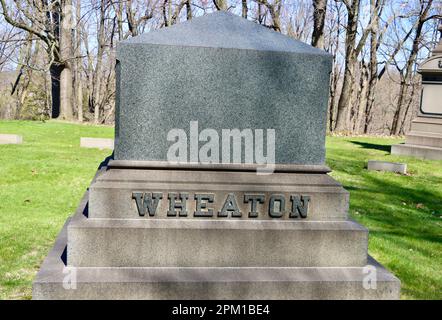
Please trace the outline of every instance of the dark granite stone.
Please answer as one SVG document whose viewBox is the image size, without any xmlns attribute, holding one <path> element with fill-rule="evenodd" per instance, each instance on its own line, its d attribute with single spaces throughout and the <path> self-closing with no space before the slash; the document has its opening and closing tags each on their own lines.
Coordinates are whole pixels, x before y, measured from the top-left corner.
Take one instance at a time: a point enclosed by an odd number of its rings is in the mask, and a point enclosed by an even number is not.
<svg viewBox="0 0 442 320">
<path fill-rule="evenodd" d="M 200 131 L 206 128 L 216 129 L 221 137 L 221 129 L 276 129 L 275 162 L 283 164 L 323 164 L 325 160 L 325 137 L 329 76 L 333 60 L 329 54 L 232 14 L 217 12 L 121 42 L 118 47 L 115 160 L 167 160 L 167 151 L 172 143 L 167 140 L 167 133 L 174 128 L 184 129 L 189 137 L 189 121 L 198 121 Z"/>
</svg>

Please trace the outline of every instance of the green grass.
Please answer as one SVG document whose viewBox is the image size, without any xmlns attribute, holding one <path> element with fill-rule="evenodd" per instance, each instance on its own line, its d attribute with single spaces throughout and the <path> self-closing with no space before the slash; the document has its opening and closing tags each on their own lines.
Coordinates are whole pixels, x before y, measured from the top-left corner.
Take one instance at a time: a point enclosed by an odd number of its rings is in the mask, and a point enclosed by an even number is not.
<svg viewBox="0 0 442 320">
<path fill-rule="evenodd" d="M 13 133 L 22 135 L 24 140 L 23 145 L 0 145 L 0 299 L 15 299 L 30 298 L 32 281 L 43 259 L 53 244 L 56 236 L 68 216 L 73 213 L 99 164 L 110 152 L 109 150 L 79 148 L 80 136 L 97 137 L 113 137 L 113 128 L 70 124 L 58 122 L 10 122 L 0 121 L 0 133 Z"/>
<path fill-rule="evenodd" d="M 442 299 L 442 161 L 426 161 L 405 157 L 389 156 L 389 145 L 401 142 L 397 139 L 371 138 L 329 137 L 327 143 L 327 163 L 334 170 L 332 176 L 339 180 L 351 194 L 351 216 L 370 229 L 369 252 L 402 280 L 402 299 Z M 56 236 L 68 216 L 72 214 L 91 180 L 98 165 L 110 152 L 105 150 L 79 148 L 80 136 L 99 137 L 113 137 L 113 128 L 108 127 L 49 122 L 0 121 L 0 133 L 13 133 L 23 135 L 24 145 L 0 145 L 0 299 L 30 299 L 32 281 L 42 261 L 52 246 Z M 364 167 L 368 159 L 408 162 L 410 175 L 406 176 L 391 173 L 369 172 Z"/>
<path fill-rule="evenodd" d="M 401 294 L 403 299 L 442 299 L 442 161 L 431 161 L 390 155 L 390 145 L 402 142 L 398 139 L 376 138 L 345 138 L 329 137 L 327 143 L 327 163 L 333 170 L 332 176 L 342 183 L 350 193 L 350 216 L 370 229 L 369 246 L 369 253 L 397 276 L 402 282 Z M 364 168 L 368 159 L 408 163 L 409 175 L 401 175 L 392 173 L 368 171 Z"/>
</svg>

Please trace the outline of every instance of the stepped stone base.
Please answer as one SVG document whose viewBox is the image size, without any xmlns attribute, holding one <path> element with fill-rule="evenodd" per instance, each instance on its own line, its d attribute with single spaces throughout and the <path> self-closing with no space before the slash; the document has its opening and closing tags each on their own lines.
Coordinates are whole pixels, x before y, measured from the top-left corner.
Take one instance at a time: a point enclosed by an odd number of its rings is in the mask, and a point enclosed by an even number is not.
<svg viewBox="0 0 442 320">
<path fill-rule="evenodd" d="M 425 117 L 421 116 L 413 120 L 411 126 L 411 131 L 413 132 L 434 133 L 438 134 L 442 134 L 442 118 L 429 117 Z"/>
<path fill-rule="evenodd" d="M 234 172 L 221 168 L 214 170 L 200 171 L 187 168 L 169 168 L 153 170 L 144 164 L 138 168 L 112 165 L 108 158 L 100 166 L 89 189 L 85 194 L 74 216 L 67 221 L 52 250 L 44 262 L 33 284 L 33 299 L 398 299 L 400 292 L 400 281 L 367 255 L 368 230 L 347 218 L 348 194 L 339 183 L 327 175 L 328 168 L 294 167 L 288 172 L 280 171 L 268 176 L 259 176 L 249 171 Z M 159 193 L 167 200 L 170 192 L 190 194 L 186 214 L 168 213 L 167 203 L 158 204 L 156 211 L 140 215 L 131 192 L 147 194 Z M 219 211 L 227 192 L 236 196 L 239 210 L 224 216 L 219 214 L 196 216 L 194 210 L 209 209 L 191 200 L 198 191 L 211 193 L 214 197 L 208 205 Z M 270 204 L 271 193 L 290 202 L 299 195 L 311 199 L 302 216 L 294 214 L 295 206 Z M 244 206 L 245 194 L 264 194 L 260 209 Z M 250 217 L 251 210 L 257 214 Z"/>
<path fill-rule="evenodd" d="M 390 154 L 410 156 L 432 160 L 442 160 L 442 119 L 434 117 L 426 117 L 420 116 L 412 121 L 411 130 L 406 136 L 405 144 L 392 145 Z"/>
<path fill-rule="evenodd" d="M 239 267 L 207 266 L 207 260 L 197 258 L 191 251 L 181 252 L 186 246 L 179 250 L 163 248 L 168 254 L 193 255 L 189 261 L 205 263 L 205 266 L 179 267 L 159 267 L 109 266 L 116 262 L 111 259 L 124 257 L 129 250 L 122 250 L 118 253 L 110 253 L 104 242 L 77 256 L 70 251 L 68 243 L 75 242 L 75 236 L 70 235 L 68 240 L 68 230 L 86 227 L 99 233 L 105 223 L 129 224 L 119 228 L 138 226 L 124 233 L 128 236 L 146 228 L 137 224 L 153 222 L 134 219 L 103 219 L 85 218 L 88 214 L 88 191 L 83 198 L 74 217 L 68 220 L 57 239 L 54 247 L 45 260 L 33 284 L 33 299 L 398 299 L 400 294 L 400 281 L 370 257 L 366 255 L 367 234 L 366 229 L 351 221 L 314 221 L 300 222 L 293 224 L 288 221 L 279 221 L 277 226 L 286 237 L 291 233 L 295 237 L 299 237 L 299 231 L 303 228 L 311 233 L 315 230 L 329 230 L 315 239 L 327 247 L 320 239 L 336 241 L 330 248 L 339 248 L 339 238 L 347 242 L 348 247 L 342 248 L 341 252 L 318 252 L 310 257 L 318 257 L 322 255 L 330 260 L 327 267 L 319 267 L 314 264 L 326 265 L 325 261 L 311 261 L 307 253 L 298 252 L 294 254 L 298 263 L 311 266 L 284 266 L 288 261 L 279 261 L 279 264 L 266 265 L 266 261 L 273 261 L 273 257 L 262 256 L 255 258 L 248 253 L 252 248 L 243 250 L 244 257 L 264 266 L 259 267 L 251 265 Z M 283 256 L 284 248 L 280 248 L 279 240 L 273 242 L 271 236 L 265 239 L 270 244 L 263 244 L 268 254 L 273 243 L 276 252 Z M 364 287 L 368 271 L 375 272 L 376 286 L 368 289 Z M 249 230 L 267 232 L 261 224 L 272 225 L 272 221 L 261 221 L 261 223 L 249 225 Z M 203 221 L 183 221 L 179 224 L 181 229 L 188 223 L 231 223 L 231 221 Z M 96 244 L 95 240 L 81 235 L 79 244 L 86 247 L 89 242 Z M 82 258 L 89 259 L 85 264 L 95 264 L 99 261 L 107 266 L 93 266 L 79 267 Z M 96 174 L 95 182 L 106 173 L 104 167 Z M 230 239 L 219 234 L 221 244 L 229 244 Z M 247 221 L 238 220 L 233 222 L 240 225 L 247 224 Z M 247 238 L 247 227 L 242 235 L 237 236 Z M 335 237 L 332 229 L 339 230 Z M 141 239 L 140 245 L 149 244 Z M 111 229 L 109 233 L 116 232 L 118 228 Z M 124 249 L 127 244 L 119 242 Z M 156 241 L 157 246 L 162 246 L 161 242 Z M 217 256 L 206 253 L 206 257 Z M 158 261 L 166 262 L 162 256 Z M 298 230 L 292 230 L 295 224 Z M 284 233 L 284 228 L 291 232 Z M 315 245 L 312 240 L 308 245 Z M 286 259 L 292 254 L 285 254 Z M 294 240 L 293 247 L 298 246 Z M 112 260 L 107 262 L 106 256 Z M 134 264 L 135 258 L 129 264 Z M 168 223 L 175 223 L 171 219 Z M 211 230 L 217 232 L 216 227 Z M 169 224 L 165 230 L 170 229 Z"/>
<path fill-rule="evenodd" d="M 167 267 L 171 266 L 192 267 L 297 267 L 312 266 L 323 267 L 362 266 L 366 264 L 367 253 L 368 231 L 363 227 L 352 221 L 291 221 L 199 220 L 159 219 L 151 220 L 129 219 L 88 219 L 81 215 L 76 215 L 68 226 L 68 262 L 69 266 L 88 267 Z"/>
<path fill-rule="evenodd" d="M 321 268 L 315 267 L 273 268 L 269 267 L 259 268 L 225 268 L 221 267 L 211 268 L 120 268 L 116 267 L 82 268 L 75 268 L 76 276 L 76 284 L 67 282 L 64 287 L 63 282 L 68 273 L 63 258 L 67 242 L 67 222 L 60 234 L 54 247 L 45 260 L 35 280 L 33 288 L 33 299 L 201 299 L 398 299 L 400 294 L 400 281 L 370 257 L 368 263 L 376 269 L 376 288 L 364 289 L 364 279 L 367 275 L 363 267 L 333 267 Z"/>
<path fill-rule="evenodd" d="M 442 134 L 434 133 L 420 132 L 416 132 L 412 131 L 407 134 L 405 143 L 409 145 L 419 145 L 438 148 L 442 148 Z"/>
<path fill-rule="evenodd" d="M 431 147 L 419 145 L 400 144 L 398 145 L 393 145 L 391 148 L 391 153 L 395 155 L 403 155 L 426 159 L 431 160 L 442 160 L 442 148 Z"/>
</svg>

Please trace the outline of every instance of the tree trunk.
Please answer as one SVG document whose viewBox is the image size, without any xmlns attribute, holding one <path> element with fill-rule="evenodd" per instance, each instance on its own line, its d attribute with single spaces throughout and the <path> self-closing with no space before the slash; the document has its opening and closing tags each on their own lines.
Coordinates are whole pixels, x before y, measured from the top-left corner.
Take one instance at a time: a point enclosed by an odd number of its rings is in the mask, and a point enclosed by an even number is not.
<svg viewBox="0 0 442 320">
<path fill-rule="evenodd" d="M 29 34 L 24 45 L 20 48 L 19 53 L 19 64 L 17 68 L 19 72 L 16 80 L 13 86 L 11 94 L 12 96 L 16 91 L 17 97 L 14 119 L 20 119 L 21 115 L 21 111 L 28 92 L 28 87 L 30 82 L 29 78 L 33 69 L 28 68 L 28 70 L 26 70 L 25 66 L 28 65 L 32 55 L 32 34 Z"/>
<path fill-rule="evenodd" d="M 365 29 L 357 44 L 356 41 L 358 34 L 358 25 L 360 6 L 361 0 L 352 0 L 351 3 L 346 3 L 347 13 L 347 19 L 345 44 L 346 50 L 344 68 L 344 76 L 342 89 L 337 108 L 336 127 L 338 131 L 349 130 L 349 119 L 350 113 L 348 109 L 350 101 L 352 96 L 355 79 L 355 75 L 354 72 L 358 57 L 364 45 L 369 34 L 369 28 Z M 376 12 L 371 13 L 376 15 Z"/>
<path fill-rule="evenodd" d="M 314 10 L 313 15 L 314 24 L 313 29 L 312 40 L 311 42 L 312 46 L 322 49 L 324 49 L 324 30 L 326 13 L 327 5 L 327 0 L 313 0 L 313 6 Z"/>
<path fill-rule="evenodd" d="M 337 64 L 336 64 L 334 69 L 332 73 L 329 90 L 330 95 L 329 102 L 329 131 L 333 133 L 335 125 L 334 119 L 335 109 L 336 101 L 335 103 L 336 96 L 336 92 L 338 80 L 338 76 L 339 70 Z"/>
<path fill-rule="evenodd" d="M 340 131 L 348 129 L 348 122 L 347 124 L 348 116 L 348 107 L 353 89 L 354 79 L 354 69 L 357 57 L 355 53 L 355 48 L 357 31 L 359 10 L 359 4 L 360 0 L 353 0 L 351 7 L 347 7 L 347 25 L 345 45 L 346 49 L 344 69 L 344 75 L 342 88 L 337 107 L 336 130 Z"/>
<path fill-rule="evenodd" d="M 104 52 L 105 40 L 105 29 L 104 31 L 105 25 L 105 1 L 101 0 L 100 14 L 100 18 L 98 34 L 98 43 L 97 62 L 95 70 L 94 92 L 93 96 L 94 110 L 94 120 L 95 124 L 100 124 L 100 112 L 101 98 L 100 94 L 102 73 L 102 61 Z"/>
<path fill-rule="evenodd" d="M 76 102 L 77 108 L 78 114 L 77 112 L 78 120 L 79 122 L 83 122 L 84 115 L 83 114 L 83 92 L 82 83 L 81 68 L 79 63 L 77 63 L 76 78 L 75 76 L 76 82 L 76 91 L 75 89 L 76 97 Z"/>
<path fill-rule="evenodd" d="M 370 57 L 369 74 L 369 78 L 367 92 L 367 96 L 365 108 L 365 117 L 363 131 L 364 135 L 368 133 L 369 126 L 371 122 L 373 117 L 372 113 L 375 100 L 375 96 L 378 79 L 378 63 L 377 54 L 379 42 L 378 36 L 379 32 L 379 15 L 372 15 L 373 23 L 370 37 Z M 375 0 L 371 0 L 372 7 L 375 6 Z"/>
<path fill-rule="evenodd" d="M 213 0 L 215 6 L 217 10 L 227 11 L 228 7 L 227 6 L 227 0 Z"/>
<path fill-rule="evenodd" d="M 398 128 L 399 118 L 402 111 L 402 107 L 404 98 L 406 93 L 406 80 L 404 77 L 401 81 L 397 104 L 396 103 L 396 108 L 394 114 L 392 124 L 390 130 L 390 135 L 397 134 L 398 134 Z"/>
<path fill-rule="evenodd" d="M 186 16 L 187 20 L 191 20 L 193 16 L 191 6 L 191 2 L 192 1 L 188 0 L 186 2 Z"/>
<path fill-rule="evenodd" d="M 51 117 L 52 107 L 52 91 L 51 89 L 52 85 L 51 76 L 50 72 L 47 72 L 44 78 L 44 87 L 46 92 L 45 97 L 46 97 L 45 104 L 45 115 Z"/>
<path fill-rule="evenodd" d="M 76 55 L 75 64 L 76 62 L 75 75 L 75 86 L 76 102 L 78 121 L 81 122 L 83 121 L 83 103 L 82 80 L 82 71 L 81 48 L 81 0 L 76 0 L 76 26 L 77 24 L 76 33 L 76 45 L 75 49 Z"/>
<path fill-rule="evenodd" d="M 72 71 L 70 66 L 66 66 L 61 70 L 60 81 L 60 114 L 59 118 L 66 120 L 73 120 L 73 112 L 72 108 L 73 100 L 73 78 Z"/>
<path fill-rule="evenodd" d="M 60 115 L 60 82 L 61 74 L 63 67 L 57 63 L 52 63 L 50 67 L 51 83 L 52 108 L 52 118 L 58 118 Z"/>
<path fill-rule="evenodd" d="M 242 0 L 242 17 L 246 19 L 248 18 L 248 11 L 247 0 Z"/>
<path fill-rule="evenodd" d="M 72 62 L 73 53 L 72 40 L 72 29 L 73 25 L 72 18 L 72 0 L 63 0 L 61 8 L 60 48 L 60 54 L 62 65 L 62 69 L 60 75 L 60 113 L 59 118 L 66 120 L 73 120 L 73 85 Z"/>
<path fill-rule="evenodd" d="M 340 5 L 335 1 L 334 6 L 336 9 L 336 20 L 334 21 L 334 25 L 336 28 L 336 33 L 333 37 L 333 24 L 330 35 L 331 41 L 330 39 L 328 50 L 333 56 L 333 68 L 332 73 L 330 78 L 329 99 L 329 123 L 328 128 L 330 132 L 333 132 L 335 128 L 335 119 L 336 99 L 337 89 L 341 71 L 340 69 L 340 65 L 337 61 L 337 54 L 340 49 L 340 37 L 342 28 L 341 27 L 341 16 Z"/>
<path fill-rule="evenodd" d="M 348 108 L 353 90 L 354 78 L 354 62 L 352 58 L 346 59 L 344 69 L 345 67 L 344 74 L 343 83 L 340 96 L 338 101 L 336 121 L 336 125 L 335 129 L 338 131 L 342 131 L 348 129 Z"/>
<path fill-rule="evenodd" d="M 398 131 L 400 135 L 405 133 L 405 125 L 410 109 L 410 108 L 413 103 L 413 98 L 415 94 L 416 86 L 417 85 L 413 83 L 412 85 L 411 83 L 411 90 L 404 114 L 401 124 Z"/>
<path fill-rule="evenodd" d="M 362 122 L 365 117 L 365 108 L 367 104 L 368 89 L 369 79 L 369 72 L 367 64 L 362 60 L 361 67 L 361 73 L 360 78 L 359 93 L 356 105 L 357 111 L 355 123 L 354 128 L 353 127 L 354 132 L 359 133 L 361 129 Z"/>
</svg>

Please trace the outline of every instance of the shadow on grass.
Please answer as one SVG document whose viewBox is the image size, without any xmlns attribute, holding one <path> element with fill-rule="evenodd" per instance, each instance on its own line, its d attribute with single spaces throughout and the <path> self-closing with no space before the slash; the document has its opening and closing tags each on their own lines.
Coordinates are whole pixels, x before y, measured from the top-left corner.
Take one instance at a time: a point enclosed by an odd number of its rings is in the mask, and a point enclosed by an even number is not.
<svg viewBox="0 0 442 320">
<path fill-rule="evenodd" d="M 363 175 L 364 183 L 354 188 L 349 188 L 351 193 L 350 198 L 352 211 L 360 213 L 352 217 L 370 229 L 370 236 L 378 240 L 370 243 L 370 250 L 375 256 L 380 253 L 388 256 L 388 261 L 379 261 L 385 264 L 402 282 L 403 294 L 418 299 L 435 299 L 442 292 L 440 278 L 436 273 L 428 270 L 439 269 L 442 256 L 442 235 L 440 227 L 440 217 L 442 213 L 442 200 L 439 193 L 430 187 L 419 186 L 415 183 L 409 184 L 401 176 L 393 181 L 387 178 L 367 175 Z"/>
<path fill-rule="evenodd" d="M 440 220 L 438 217 L 442 212 L 442 200 L 438 194 L 427 189 L 405 187 L 400 181 L 394 182 L 383 178 L 379 178 L 371 176 L 363 176 L 366 182 L 365 186 L 360 188 L 346 185 L 346 189 L 351 191 L 350 200 L 353 197 L 359 200 L 352 203 L 353 209 L 365 211 L 363 219 L 377 229 L 373 234 L 381 235 L 386 234 L 394 235 L 408 240 L 419 239 L 428 243 L 433 243 L 442 245 L 442 235 L 436 224 Z M 417 208 L 417 204 L 424 204 L 424 209 Z"/>
<path fill-rule="evenodd" d="M 365 142 L 351 140 L 350 142 L 359 146 L 360 146 L 365 149 L 370 149 L 382 151 L 386 152 L 390 152 L 391 146 L 389 145 L 385 145 L 369 143 Z"/>
</svg>

